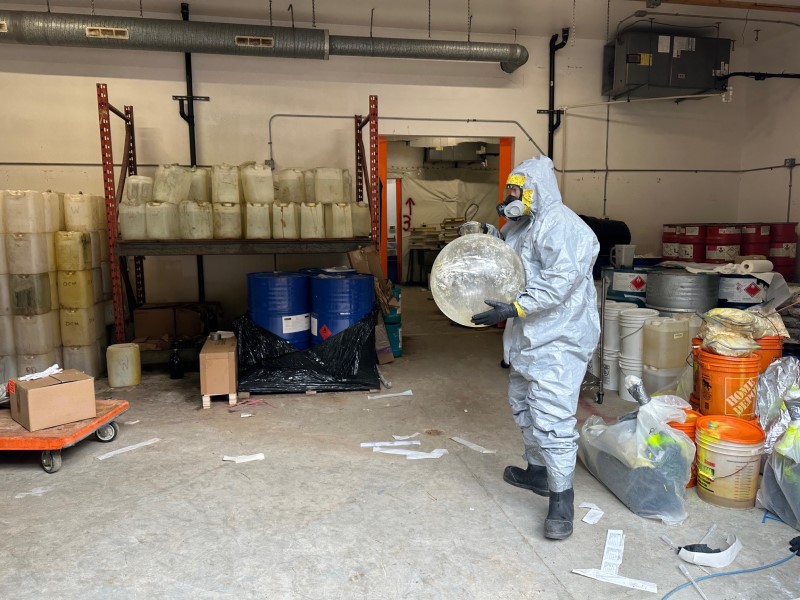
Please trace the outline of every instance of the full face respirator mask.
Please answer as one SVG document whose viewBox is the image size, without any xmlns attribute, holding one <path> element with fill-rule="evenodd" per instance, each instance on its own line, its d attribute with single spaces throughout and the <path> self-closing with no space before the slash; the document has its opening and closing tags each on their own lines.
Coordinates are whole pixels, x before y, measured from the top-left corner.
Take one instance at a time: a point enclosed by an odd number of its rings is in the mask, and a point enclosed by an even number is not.
<svg viewBox="0 0 800 600">
<path fill-rule="evenodd" d="M 504 217 L 510 220 L 517 220 L 523 216 L 532 214 L 531 210 L 533 195 L 533 190 L 523 188 L 521 183 L 511 183 L 511 178 L 520 177 L 512 174 L 506 187 L 507 194 L 503 203 L 497 206 L 497 212 L 500 217 Z"/>
</svg>

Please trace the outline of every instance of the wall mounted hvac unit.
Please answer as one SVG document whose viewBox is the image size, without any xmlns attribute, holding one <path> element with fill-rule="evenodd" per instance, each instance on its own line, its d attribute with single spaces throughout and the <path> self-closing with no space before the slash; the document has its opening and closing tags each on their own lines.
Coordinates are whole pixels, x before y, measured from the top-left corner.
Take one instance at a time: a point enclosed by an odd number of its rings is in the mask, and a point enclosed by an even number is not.
<svg viewBox="0 0 800 600">
<path fill-rule="evenodd" d="M 670 33 L 658 33 L 647 30 L 623 32 L 613 43 L 606 45 L 604 52 L 603 95 L 618 98 L 627 96 L 634 97 L 659 97 L 691 94 L 712 91 L 725 91 L 726 83 L 716 78 L 728 74 L 732 44 L 730 39 L 695 37 Z"/>
</svg>

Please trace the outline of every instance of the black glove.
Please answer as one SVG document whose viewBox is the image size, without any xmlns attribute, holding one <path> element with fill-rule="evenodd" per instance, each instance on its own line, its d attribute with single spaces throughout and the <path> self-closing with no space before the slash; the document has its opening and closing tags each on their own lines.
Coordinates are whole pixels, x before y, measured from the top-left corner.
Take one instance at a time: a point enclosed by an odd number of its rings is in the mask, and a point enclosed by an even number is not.
<svg viewBox="0 0 800 600">
<path fill-rule="evenodd" d="M 471 320 L 473 324 L 479 325 L 492 326 L 509 318 L 518 316 L 517 310 L 514 305 L 493 300 L 485 300 L 485 303 L 493 308 L 487 311 L 473 315 Z"/>
<path fill-rule="evenodd" d="M 790 542 L 790 551 L 800 556 L 800 536 L 793 538 Z"/>
</svg>

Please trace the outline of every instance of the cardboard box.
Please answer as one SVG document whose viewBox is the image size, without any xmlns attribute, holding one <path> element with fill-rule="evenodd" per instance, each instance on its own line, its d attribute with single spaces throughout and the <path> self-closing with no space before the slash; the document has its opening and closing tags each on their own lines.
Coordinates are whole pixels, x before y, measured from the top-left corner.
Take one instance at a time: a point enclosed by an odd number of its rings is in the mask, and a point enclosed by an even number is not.
<svg viewBox="0 0 800 600">
<path fill-rule="evenodd" d="M 66 370 L 61 373 L 47 377 L 30 381 L 10 380 L 9 385 L 9 392 L 11 399 L 11 418 L 31 432 L 72 422 L 96 417 L 96 409 L 93 377 L 76 370 Z"/>
<path fill-rule="evenodd" d="M 144 306 L 134 310 L 134 327 L 135 337 L 140 338 L 161 338 L 166 335 L 173 339 L 176 334 L 175 309 L 171 306 L 166 307 L 154 306 L 150 307 Z"/>
<path fill-rule="evenodd" d="M 237 388 L 236 337 L 230 337 L 217 340 L 207 339 L 200 353 L 200 366 L 201 394 L 205 396 L 236 394 Z"/>
<path fill-rule="evenodd" d="M 379 314 L 375 330 L 375 346 L 377 359 L 379 364 L 384 364 L 393 362 L 394 356 L 385 324 L 382 317 Z"/>
</svg>

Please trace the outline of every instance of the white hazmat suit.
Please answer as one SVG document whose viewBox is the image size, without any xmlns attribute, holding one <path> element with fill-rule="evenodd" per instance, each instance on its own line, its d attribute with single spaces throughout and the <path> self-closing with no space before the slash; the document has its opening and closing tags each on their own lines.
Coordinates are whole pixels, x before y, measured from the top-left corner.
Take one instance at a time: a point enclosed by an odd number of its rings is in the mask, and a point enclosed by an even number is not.
<svg viewBox="0 0 800 600">
<path fill-rule="evenodd" d="M 563 204 L 550 158 L 542 156 L 524 162 L 513 170 L 508 182 L 520 186 L 530 202 L 529 214 L 508 222 L 502 229 L 502 237 L 519 255 L 525 268 L 527 287 L 518 294 L 515 303 L 526 316 L 508 319 L 504 335 L 504 352 L 510 365 L 509 400 L 515 421 L 522 431 L 526 459 L 530 465 L 546 467 L 549 491 L 562 492 L 572 488 L 577 450 L 576 412 L 580 389 L 590 357 L 599 339 L 600 329 L 592 270 L 600 246 L 592 230 L 572 211 Z"/>
</svg>

